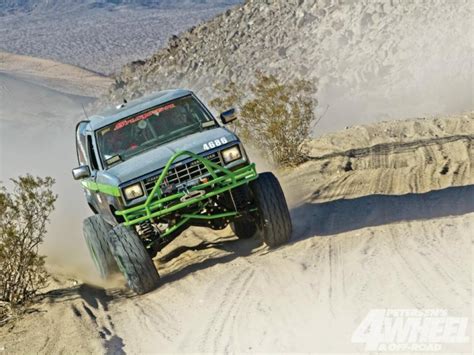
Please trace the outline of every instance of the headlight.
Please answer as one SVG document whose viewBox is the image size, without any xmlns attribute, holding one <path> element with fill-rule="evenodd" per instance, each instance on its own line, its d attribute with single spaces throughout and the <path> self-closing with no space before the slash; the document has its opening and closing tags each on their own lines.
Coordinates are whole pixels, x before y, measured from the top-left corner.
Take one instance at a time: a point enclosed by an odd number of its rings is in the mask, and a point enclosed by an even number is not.
<svg viewBox="0 0 474 355">
<path fill-rule="evenodd" d="M 225 164 L 228 164 L 234 161 L 242 158 L 242 155 L 238 146 L 233 146 L 233 147 L 222 150 L 222 152 L 221 153 Z"/>
<path fill-rule="evenodd" d="M 127 187 L 123 190 L 125 198 L 130 201 L 136 198 L 138 198 L 144 195 L 144 193 L 140 183 L 136 183 L 138 184 L 131 185 Z"/>
</svg>

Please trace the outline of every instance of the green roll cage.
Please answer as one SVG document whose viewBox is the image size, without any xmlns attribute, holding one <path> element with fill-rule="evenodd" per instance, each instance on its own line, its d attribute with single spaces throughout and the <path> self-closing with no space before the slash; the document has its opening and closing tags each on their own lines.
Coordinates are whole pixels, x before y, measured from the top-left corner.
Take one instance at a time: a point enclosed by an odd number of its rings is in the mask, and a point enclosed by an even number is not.
<svg viewBox="0 0 474 355">
<path fill-rule="evenodd" d="M 240 215 L 238 211 L 232 211 L 215 214 L 201 212 L 209 204 L 209 198 L 213 197 L 240 186 L 258 178 L 254 162 L 245 166 L 232 171 L 198 155 L 188 151 L 182 151 L 174 154 L 168 161 L 156 182 L 154 187 L 144 203 L 124 210 L 116 211 L 115 214 L 122 217 L 126 226 L 130 226 L 138 224 L 154 218 L 159 218 L 184 208 L 195 205 L 196 213 L 186 213 L 180 214 L 177 223 L 167 229 L 159 237 L 166 237 L 193 219 L 206 220 L 235 217 Z M 203 182 L 188 188 L 186 192 L 180 192 L 167 196 L 163 196 L 163 192 L 161 186 L 168 172 L 176 160 L 184 155 L 195 159 L 202 163 L 210 175 L 206 182 Z M 201 192 L 193 197 L 191 193 L 199 191 Z M 183 200 L 185 196 L 190 196 L 190 198 Z M 211 188 L 210 192 L 205 190 Z"/>
</svg>

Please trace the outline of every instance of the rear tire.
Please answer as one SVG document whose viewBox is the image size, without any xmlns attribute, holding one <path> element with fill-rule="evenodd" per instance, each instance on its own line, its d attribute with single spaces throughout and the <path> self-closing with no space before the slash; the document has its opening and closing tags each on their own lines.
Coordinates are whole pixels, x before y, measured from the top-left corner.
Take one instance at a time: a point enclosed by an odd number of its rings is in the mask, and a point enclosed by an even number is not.
<svg viewBox="0 0 474 355">
<path fill-rule="evenodd" d="M 109 231 L 108 240 L 111 251 L 114 256 L 117 263 L 127 282 L 129 288 L 138 294 L 143 294 L 151 291 L 157 287 L 159 283 L 159 275 L 151 258 L 139 237 L 132 229 L 120 224 Z"/>
<path fill-rule="evenodd" d="M 277 247 L 286 243 L 289 241 L 292 233 L 292 225 L 289 211 L 283 191 L 277 178 L 271 172 L 266 172 L 259 175 L 258 179 L 251 182 L 250 186 L 253 192 L 260 215 L 259 230 L 263 238 L 264 243 L 271 247 Z"/>
<path fill-rule="evenodd" d="M 113 228 L 99 215 L 95 215 L 85 219 L 83 222 L 83 234 L 91 256 L 98 271 L 102 279 L 108 279 L 113 274 L 120 271 L 107 243 L 108 232 Z"/>
<path fill-rule="evenodd" d="M 241 219 L 231 223 L 230 225 L 233 232 L 239 239 L 249 239 L 253 237 L 256 233 L 258 229 L 256 224 L 254 220 L 246 219 Z"/>
</svg>

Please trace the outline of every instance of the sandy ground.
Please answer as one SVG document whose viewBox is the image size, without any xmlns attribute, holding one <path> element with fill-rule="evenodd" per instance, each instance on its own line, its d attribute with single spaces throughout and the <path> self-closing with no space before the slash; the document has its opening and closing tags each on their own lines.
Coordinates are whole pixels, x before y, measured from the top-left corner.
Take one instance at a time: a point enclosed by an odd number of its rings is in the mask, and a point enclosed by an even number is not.
<svg viewBox="0 0 474 355">
<path fill-rule="evenodd" d="M 0 51 L 0 73 L 5 73 L 14 75 L 18 78 L 22 78 L 40 85 L 42 85 L 54 90 L 60 90 L 61 92 L 75 95 L 91 97 L 96 97 L 105 92 L 112 82 L 111 78 L 74 66 L 57 62 L 51 60 L 26 56 L 18 55 Z"/>
<path fill-rule="evenodd" d="M 474 153 L 472 143 L 474 135 L 473 113 L 358 126 L 311 141 L 311 160 L 297 168 L 279 173 L 291 206 L 294 234 L 290 244 L 271 252 L 255 240 L 237 241 L 228 229 L 218 233 L 203 229 L 188 230 L 154 258 L 164 283 L 156 290 L 139 298 L 125 290 L 120 279 L 104 288 L 94 285 L 89 262 L 80 235 L 80 221 L 86 214 L 80 190 L 69 177 L 69 169 L 75 164 L 72 138 L 73 120 L 81 115 L 80 106 L 57 100 L 73 97 L 37 85 L 9 73 L 0 79 L 9 97 L 15 97 L 28 88 L 31 99 L 42 96 L 44 105 L 61 102 L 55 109 L 70 116 L 54 126 L 50 121 L 48 131 L 54 128 L 54 139 L 44 133 L 42 125 L 31 123 L 44 116 L 36 109 L 30 121 L 25 110 L 23 121 L 13 124 L 2 112 L 2 180 L 26 170 L 39 174 L 52 173 L 57 179 L 60 198 L 46 244 L 50 270 L 54 270 L 53 278 L 41 301 L 22 318 L 0 327 L 0 348 L 7 352 L 32 353 L 249 352 L 364 352 L 364 344 L 351 343 L 352 333 L 371 309 L 446 309 L 451 316 L 467 317 L 472 324 L 472 253 L 474 222 Z M 471 353 L 472 344 L 444 344 L 443 351 Z M 2 109 L 13 111 L 12 103 Z M 17 137 L 26 137 L 19 145 Z"/>
</svg>

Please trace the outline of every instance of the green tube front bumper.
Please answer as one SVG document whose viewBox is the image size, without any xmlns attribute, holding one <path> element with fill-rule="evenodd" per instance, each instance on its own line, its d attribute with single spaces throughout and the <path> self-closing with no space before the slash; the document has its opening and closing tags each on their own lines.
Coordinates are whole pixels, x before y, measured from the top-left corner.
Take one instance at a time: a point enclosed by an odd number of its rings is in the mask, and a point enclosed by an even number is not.
<svg viewBox="0 0 474 355">
<path fill-rule="evenodd" d="M 175 225 L 170 227 L 162 236 L 165 236 L 173 232 L 188 222 L 193 219 L 202 219 L 229 218 L 237 215 L 237 212 L 228 212 L 215 215 L 210 215 L 201 213 L 202 209 L 206 206 L 208 199 L 245 184 L 259 177 L 256 171 L 255 164 L 250 164 L 232 171 L 191 152 L 183 151 L 173 155 L 167 163 L 155 184 L 147 199 L 143 204 L 124 210 L 116 211 L 116 215 L 123 217 L 125 221 L 124 224 L 128 226 L 134 225 L 151 219 L 163 217 L 172 213 L 192 206 L 196 213 L 183 213 Z M 184 192 L 180 192 L 164 196 L 161 187 L 165 178 L 175 161 L 182 156 L 187 156 L 195 159 L 202 163 L 206 169 L 208 174 L 205 181 L 196 181 L 196 184 L 189 188 Z"/>
</svg>

